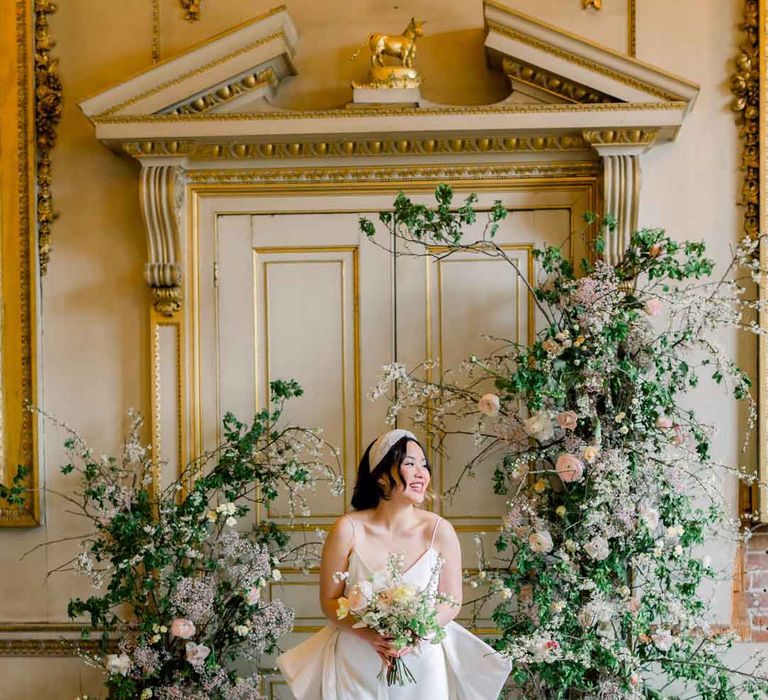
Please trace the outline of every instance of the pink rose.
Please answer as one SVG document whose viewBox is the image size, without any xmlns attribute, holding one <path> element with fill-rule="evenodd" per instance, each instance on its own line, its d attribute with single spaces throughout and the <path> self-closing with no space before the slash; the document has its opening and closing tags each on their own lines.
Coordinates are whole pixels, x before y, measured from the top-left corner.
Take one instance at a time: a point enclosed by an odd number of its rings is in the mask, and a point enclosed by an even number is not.
<svg viewBox="0 0 768 700">
<path fill-rule="evenodd" d="M 261 589 L 256 586 L 252 586 L 248 591 L 246 595 L 246 602 L 250 605 L 255 605 L 259 602 L 261 595 Z"/>
<path fill-rule="evenodd" d="M 195 635 L 196 629 L 193 622 L 184 618 L 176 618 L 171 622 L 170 635 L 184 639 L 189 639 Z"/>
<path fill-rule="evenodd" d="M 358 612 L 365 608 L 373 594 L 373 589 L 370 582 L 363 580 L 352 586 L 347 596 L 349 609 L 354 612 Z"/>
<path fill-rule="evenodd" d="M 584 470 L 584 465 L 578 458 L 568 453 L 563 453 L 558 458 L 555 467 L 560 478 L 564 483 L 579 482 L 583 476 Z"/>
<path fill-rule="evenodd" d="M 481 398 L 478 402 L 478 409 L 484 414 L 488 416 L 496 416 L 499 412 L 500 404 L 500 400 L 498 395 L 492 393 L 488 393 L 481 397 Z"/>
<path fill-rule="evenodd" d="M 682 445 L 685 441 L 685 436 L 684 431 L 681 425 L 677 424 L 673 425 L 674 435 L 672 439 L 673 444 L 678 445 L 676 446 Z"/>
<path fill-rule="evenodd" d="M 662 312 L 663 308 L 663 304 L 661 300 L 656 298 L 652 298 L 646 302 L 644 309 L 646 314 L 650 316 L 654 316 L 658 315 Z"/>
<path fill-rule="evenodd" d="M 659 416 L 656 420 L 656 427 L 662 430 L 667 430 L 673 427 L 673 422 L 671 418 L 667 416 Z"/>
<path fill-rule="evenodd" d="M 202 644 L 197 644 L 193 642 L 187 642 L 186 647 L 186 660 L 193 666 L 201 666 L 210 653 L 210 648 Z"/>
<path fill-rule="evenodd" d="M 577 423 L 577 415 L 574 411 L 565 411 L 559 414 L 556 418 L 558 425 L 564 430 L 575 430 Z"/>
<path fill-rule="evenodd" d="M 528 539 L 531 550 L 535 552 L 542 553 L 550 552 L 553 548 L 553 540 L 550 533 L 546 531 L 538 531 L 531 534 Z"/>
</svg>

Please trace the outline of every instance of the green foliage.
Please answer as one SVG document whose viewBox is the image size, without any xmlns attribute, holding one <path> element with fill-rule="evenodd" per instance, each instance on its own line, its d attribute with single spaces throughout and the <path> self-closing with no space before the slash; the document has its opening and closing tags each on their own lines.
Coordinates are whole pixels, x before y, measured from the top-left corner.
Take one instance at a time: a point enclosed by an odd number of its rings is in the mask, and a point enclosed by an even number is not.
<svg viewBox="0 0 768 700">
<path fill-rule="evenodd" d="M 87 619 L 82 635 L 99 634 L 104 655 L 115 637 L 120 640 L 118 653 L 106 657 L 108 697 L 137 699 L 172 691 L 186 698 L 204 689 L 210 699 L 230 698 L 236 681 L 235 662 L 247 661 L 257 669 L 261 655 L 276 652 L 279 637 L 291 629 L 292 612 L 276 599 L 267 600 L 266 587 L 280 581 L 280 565 L 306 567 L 317 559 L 312 542 L 293 544 L 285 528 L 262 516 L 281 493 L 289 496 L 289 517 L 309 514 L 303 494 L 321 479 L 328 479 L 335 493 L 342 487 L 338 471 L 325 465 L 324 443 L 314 431 L 290 425 L 281 427 L 285 402 L 303 394 L 296 381 L 272 381 L 270 404 L 247 425 L 228 412 L 222 422 L 223 443 L 214 451 L 189 465 L 179 479 L 162 489 L 153 480 L 158 468 L 148 448 L 141 443 L 142 417 L 134 415 L 121 458 L 96 457 L 80 436 L 71 431 L 64 445 L 69 455 L 60 472 L 80 479 L 74 498 L 94 527 L 94 533 L 84 538 L 82 551 L 72 562 L 76 570 L 90 578 L 96 590 L 90 597 L 70 600 L 67 614 L 74 619 Z M 241 530 L 255 504 L 261 511 L 257 524 Z M 177 633 L 173 620 L 192 624 L 192 634 Z M 257 684 L 256 676 L 245 683 Z"/>
<path fill-rule="evenodd" d="M 617 219 L 586 213 L 585 224 L 599 229 L 592 242 L 593 258 L 574 265 L 559 247 L 545 246 L 533 251 L 540 277 L 527 281 L 543 322 L 530 345 L 507 341 L 487 357 L 471 357 L 460 369 L 441 367 L 433 383 L 400 365 L 389 365 L 374 395 L 391 395 L 390 419 L 403 413 L 437 445 L 470 434 L 477 448 L 461 474 L 472 475 L 490 454 L 499 456 L 492 471 L 493 492 L 507 497 L 508 509 L 491 558 L 481 554 L 481 572 L 472 582 L 487 585 L 500 638 L 494 644 L 514 661 L 513 679 L 525 697 L 638 699 L 645 698 L 722 700 L 727 698 L 768 697 L 768 666 L 763 658 L 749 674 L 727 667 L 721 655 L 733 643 L 733 635 L 708 633 L 709 612 L 700 587 L 715 574 L 701 552 L 711 534 L 731 534 L 729 508 L 714 485 L 728 473 L 712 460 L 712 429 L 700 421 L 687 396 L 705 377 L 754 409 L 748 376 L 719 348 L 717 332 L 750 327 L 741 318 L 749 304 L 732 278 L 743 264 L 755 279 L 765 274 L 754 256 L 755 242 L 743 241 L 721 279 L 712 279 L 714 264 L 701 241 L 674 242 L 662 229 L 643 229 L 633 234 L 621 261 L 613 265 L 599 259 Z M 499 256 L 486 239 L 465 240 L 466 225 L 456 211 L 449 216 L 450 197 L 440 189 L 436 210 L 398 198 L 391 224 L 402 211 L 407 241 L 432 245 L 436 233 L 464 252 Z M 673 682 L 682 689 L 671 696 L 665 689 Z M 447 492 L 460 495 L 460 481 Z"/>
</svg>

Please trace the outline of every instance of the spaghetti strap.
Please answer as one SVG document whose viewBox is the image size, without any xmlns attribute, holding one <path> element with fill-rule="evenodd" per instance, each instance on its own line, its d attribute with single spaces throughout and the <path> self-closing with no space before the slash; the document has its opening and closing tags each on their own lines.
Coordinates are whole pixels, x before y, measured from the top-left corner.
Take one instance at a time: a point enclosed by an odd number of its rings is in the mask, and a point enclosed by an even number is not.
<svg viewBox="0 0 768 700">
<path fill-rule="evenodd" d="M 351 549 L 353 550 L 355 549 L 356 531 L 354 523 L 354 519 L 348 514 L 346 514 L 342 517 L 345 517 L 350 522 L 352 529 L 352 534 Z"/>
<path fill-rule="evenodd" d="M 438 516 L 438 518 L 434 528 L 430 545 L 430 548 L 433 548 L 434 546 L 435 537 L 439 526 L 442 520 L 442 517 Z"/>
</svg>

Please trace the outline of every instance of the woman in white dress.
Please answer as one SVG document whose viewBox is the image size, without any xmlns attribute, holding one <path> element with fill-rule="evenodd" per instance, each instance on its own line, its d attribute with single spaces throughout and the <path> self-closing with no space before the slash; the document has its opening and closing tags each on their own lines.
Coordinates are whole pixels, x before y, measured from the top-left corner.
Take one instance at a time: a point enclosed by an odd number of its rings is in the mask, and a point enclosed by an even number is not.
<svg viewBox="0 0 768 700">
<path fill-rule="evenodd" d="M 446 638 L 439 644 L 422 643 L 418 649 L 395 650 L 390 641 L 370 628 L 353 629 L 354 619 L 337 620 L 338 599 L 357 581 L 368 579 L 385 568 L 390 553 L 402 554 L 406 581 L 424 589 L 429 583 L 431 571 L 442 557 L 438 590 L 462 602 L 461 549 L 452 524 L 433 513 L 421 509 L 428 491 L 432 471 L 421 446 L 410 431 L 392 430 L 378 437 L 369 447 L 361 461 L 351 502 L 356 512 L 342 516 L 334 525 L 323 548 L 320 577 L 320 603 L 329 624 L 322 630 L 278 658 L 277 662 L 296 700 L 495 700 L 509 673 L 511 663 L 478 638 L 453 621 L 460 608 L 443 603 L 438 606 L 439 621 L 446 629 Z M 397 655 L 407 655 L 405 662 L 417 681 L 411 685 L 389 687 L 378 672 Z M 334 573 L 348 571 L 346 582 L 339 582 Z"/>
</svg>

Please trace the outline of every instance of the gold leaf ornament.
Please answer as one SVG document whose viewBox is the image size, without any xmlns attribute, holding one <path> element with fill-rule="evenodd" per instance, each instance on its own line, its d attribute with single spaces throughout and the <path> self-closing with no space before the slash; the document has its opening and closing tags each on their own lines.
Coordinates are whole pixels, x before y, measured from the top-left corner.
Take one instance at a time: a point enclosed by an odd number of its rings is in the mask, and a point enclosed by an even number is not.
<svg viewBox="0 0 768 700">
<path fill-rule="evenodd" d="M 201 19 L 201 8 L 202 0 L 181 0 L 181 5 L 185 12 L 185 19 L 189 21 L 195 21 Z"/>
</svg>

